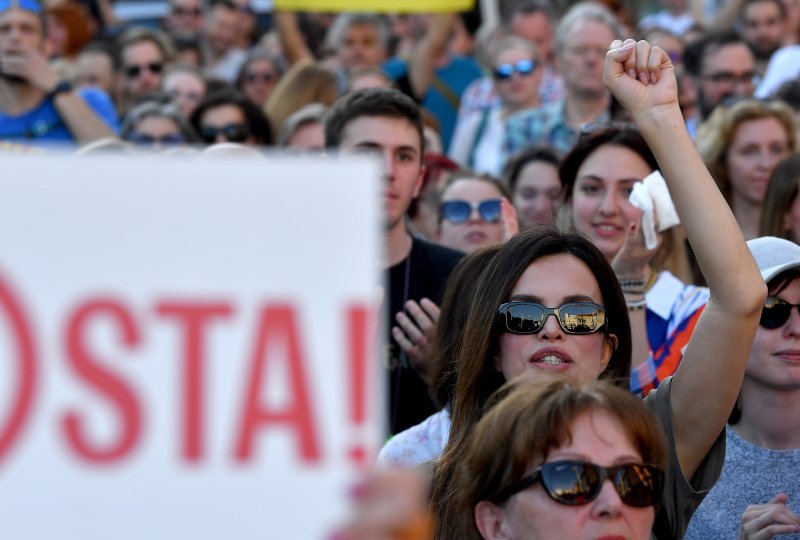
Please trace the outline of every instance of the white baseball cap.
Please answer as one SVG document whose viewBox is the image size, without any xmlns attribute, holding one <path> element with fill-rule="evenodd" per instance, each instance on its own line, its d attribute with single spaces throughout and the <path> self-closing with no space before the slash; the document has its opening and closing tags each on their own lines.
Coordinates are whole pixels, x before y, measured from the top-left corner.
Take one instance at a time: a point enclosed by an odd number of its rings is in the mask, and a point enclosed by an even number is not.
<svg viewBox="0 0 800 540">
<path fill-rule="evenodd" d="M 748 240 L 747 244 L 758 266 L 763 278 L 766 283 L 782 272 L 789 269 L 800 267 L 800 245 L 785 239 L 769 236 Z"/>
</svg>

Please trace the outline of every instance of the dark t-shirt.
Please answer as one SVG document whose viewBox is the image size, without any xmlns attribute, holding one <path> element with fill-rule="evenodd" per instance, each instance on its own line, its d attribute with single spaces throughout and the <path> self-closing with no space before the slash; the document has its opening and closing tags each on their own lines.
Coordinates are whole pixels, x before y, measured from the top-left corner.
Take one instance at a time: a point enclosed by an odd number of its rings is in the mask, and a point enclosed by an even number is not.
<svg viewBox="0 0 800 540">
<path fill-rule="evenodd" d="M 390 309 L 388 316 L 388 350 L 386 356 L 386 365 L 389 377 L 388 422 L 391 435 L 400 432 L 422 421 L 438 410 L 431 399 L 425 384 L 414 368 L 410 366 L 406 356 L 391 336 L 389 329 L 396 324 L 394 315 L 402 310 L 406 301 L 428 298 L 439 304 L 449 274 L 463 255 L 463 253 L 416 238 L 413 238 L 411 251 L 408 257 L 389 269 Z"/>
</svg>

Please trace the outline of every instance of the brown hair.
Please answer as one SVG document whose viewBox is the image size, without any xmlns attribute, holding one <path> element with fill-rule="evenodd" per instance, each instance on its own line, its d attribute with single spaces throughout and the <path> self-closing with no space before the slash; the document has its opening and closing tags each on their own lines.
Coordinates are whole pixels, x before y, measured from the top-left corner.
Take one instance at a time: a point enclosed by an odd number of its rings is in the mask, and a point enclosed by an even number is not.
<svg viewBox="0 0 800 540">
<path fill-rule="evenodd" d="M 337 79 L 336 74 L 321 64 L 310 62 L 298 62 L 287 71 L 277 84 L 267 100 L 263 110 L 269 118 L 276 131 L 280 131 L 282 125 L 286 118 L 304 106 L 313 103 L 320 103 L 326 106 L 332 106 L 338 97 Z"/>
<path fill-rule="evenodd" d="M 592 411 L 604 411 L 615 417 L 624 428 L 633 446 L 641 456 L 642 462 L 657 466 L 663 471 L 666 466 L 666 441 L 660 425 L 640 400 L 621 388 L 599 381 L 575 383 L 559 378 L 533 379 L 529 377 L 519 377 L 502 388 L 497 394 L 494 404 L 477 424 L 469 437 L 466 450 L 454 476 L 456 518 L 447 525 L 455 531 L 454 536 L 460 539 L 481 539 L 474 520 L 474 509 L 479 502 L 493 499 L 506 487 L 528 473 L 532 464 L 543 462 L 550 451 L 569 443 L 572 438 L 571 428 L 578 417 Z"/>
<path fill-rule="evenodd" d="M 794 152 L 778 163 L 770 178 L 764 199 L 759 227 L 759 236 L 773 236 L 787 239 L 797 243 L 800 238 L 791 238 L 785 223 L 785 217 L 798 195 L 798 187 L 800 183 L 800 153 Z"/>
<path fill-rule="evenodd" d="M 487 400 L 505 381 L 503 375 L 495 368 L 495 358 L 499 354 L 501 331 L 495 323 L 498 306 L 507 301 L 515 284 L 530 264 L 542 257 L 557 254 L 569 254 L 586 264 L 597 281 L 607 316 L 606 335 L 616 335 L 617 344 L 606 367 L 599 378 L 608 380 L 622 388 L 628 389 L 631 364 L 631 330 L 626 306 L 616 276 L 602 253 L 586 238 L 576 234 L 563 233 L 550 226 L 534 226 L 519 233 L 501 247 L 497 254 L 487 266 L 476 285 L 476 292 L 468 313 L 458 353 L 456 381 L 449 441 L 435 474 L 432 497 L 438 517 L 437 534 L 447 538 L 449 525 L 453 518 L 451 500 L 454 495 L 451 479 L 465 449 L 467 436 L 480 418 Z M 609 337 L 605 346 L 613 346 Z"/>
</svg>

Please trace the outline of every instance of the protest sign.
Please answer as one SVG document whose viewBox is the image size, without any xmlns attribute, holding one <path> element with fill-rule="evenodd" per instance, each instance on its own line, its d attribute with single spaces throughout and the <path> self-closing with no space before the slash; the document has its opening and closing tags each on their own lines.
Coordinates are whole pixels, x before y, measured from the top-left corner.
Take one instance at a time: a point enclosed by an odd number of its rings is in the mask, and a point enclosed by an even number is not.
<svg viewBox="0 0 800 540">
<path fill-rule="evenodd" d="M 430 13 L 441 12 L 450 13 L 470 10 L 474 5 L 475 0 L 275 0 L 274 5 L 276 10 L 297 11 L 331 12 L 346 11 L 394 13 Z"/>
<path fill-rule="evenodd" d="M 376 337 L 380 249 L 380 222 L 376 167 L 371 162 L 309 159 L 203 162 L 22 158 L 4 157 L 0 195 L 0 538 L 34 540 L 56 538 L 88 540 L 327 538 L 347 513 L 349 488 L 373 459 L 383 433 Z"/>
</svg>

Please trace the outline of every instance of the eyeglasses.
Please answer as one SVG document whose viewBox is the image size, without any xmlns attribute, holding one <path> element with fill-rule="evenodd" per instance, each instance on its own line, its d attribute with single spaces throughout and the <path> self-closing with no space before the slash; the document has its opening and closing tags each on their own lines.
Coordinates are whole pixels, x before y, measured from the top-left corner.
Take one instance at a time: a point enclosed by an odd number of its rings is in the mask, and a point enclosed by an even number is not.
<svg viewBox="0 0 800 540">
<path fill-rule="evenodd" d="M 0 0 L 0 12 L 4 12 L 9 10 L 12 8 L 16 8 L 34 13 L 39 15 L 43 12 L 42 5 L 36 0 Z"/>
<path fill-rule="evenodd" d="M 776 297 L 767 297 L 763 307 L 760 319 L 760 325 L 767 329 L 776 329 L 782 327 L 788 320 L 790 316 L 792 308 L 797 308 L 800 314 L 800 304 L 791 304 Z"/>
<path fill-rule="evenodd" d="M 200 135 L 206 143 L 212 143 L 216 141 L 219 134 L 223 135 L 225 139 L 229 142 L 241 143 L 246 141 L 250 134 L 249 127 L 245 124 L 232 123 L 221 127 L 211 126 L 200 127 Z"/>
<path fill-rule="evenodd" d="M 442 218 L 453 224 L 458 224 L 468 221 L 473 211 L 477 209 L 482 220 L 489 223 L 498 222 L 501 216 L 501 199 L 490 199 L 479 202 L 469 202 L 462 200 L 454 200 L 443 202 L 440 207 L 440 214 Z"/>
<path fill-rule="evenodd" d="M 154 137 L 150 135 L 134 132 L 128 136 L 127 140 L 132 143 L 145 146 L 148 145 L 152 145 L 156 143 L 166 146 L 180 144 L 186 142 L 185 137 L 179 133 L 170 134 L 159 137 Z"/>
<path fill-rule="evenodd" d="M 502 304 L 498 309 L 498 314 L 497 318 L 502 330 L 516 334 L 535 334 L 541 331 L 545 324 L 547 317 L 555 315 L 562 329 L 569 334 L 591 334 L 601 329 L 606 321 L 605 311 L 603 307 L 597 304 L 589 302 L 568 302 L 554 308 L 550 308 L 534 302 L 515 301 Z"/>
<path fill-rule="evenodd" d="M 160 74 L 163 70 L 163 63 L 159 62 L 153 62 L 141 65 L 136 65 L 126 66 L 124 69 L 126 76 L 131 79 L 135 79 L 139 77 L 144 70 L 147 70 L 154 74 Z"/>
<path fill-rule="evenodd" d="M 271 73 L 249 73 L 245 75 L 245 81 L 248 83 L 253 83 L 258 82 L 267 83 L 271 82 L 275 79 L 275 75 Z"/>
<path fill-rule="evenodd" d="M 602 486 L 606 478 L 610 480 L 623 503 L 629 506 L 642 508 L 658 504 L 665 474 L 655 466 L 638 463 L 629 463 L 608 467 L 577 460 L 565 460 L 545 463 L 530 475 L 515 482 L 503 489 L 492 500 L 497 504 L 504 502 L 513 495 L 539 481 L 550 498 L 559 503 L 572 506 L 585 505 L 596 499 L 602 490 Z"/>
<path fill-rule="evenodd" d="M 502 64 L 496 67 L 493 72 L 494 78 L 501 81 L 509 79 L 513 76 L 514 73 L 518 73 L 521 76 L 526 76 L 532 73 L 536 66 L 535 62 L 532 60 L 520 60 L 514 63 L 508 63 Z"/>
<path fill-rule="evenodd" d="M 727 71 L 719 72 L 701 75 L 703 79 L 710 81 L 716 84 L 731 86 L 737 83 L 741 85 L 756 85 L 758 81 L 757 73 L 753 72 L 746 72 L 739 74 Z"/>
</svg>

